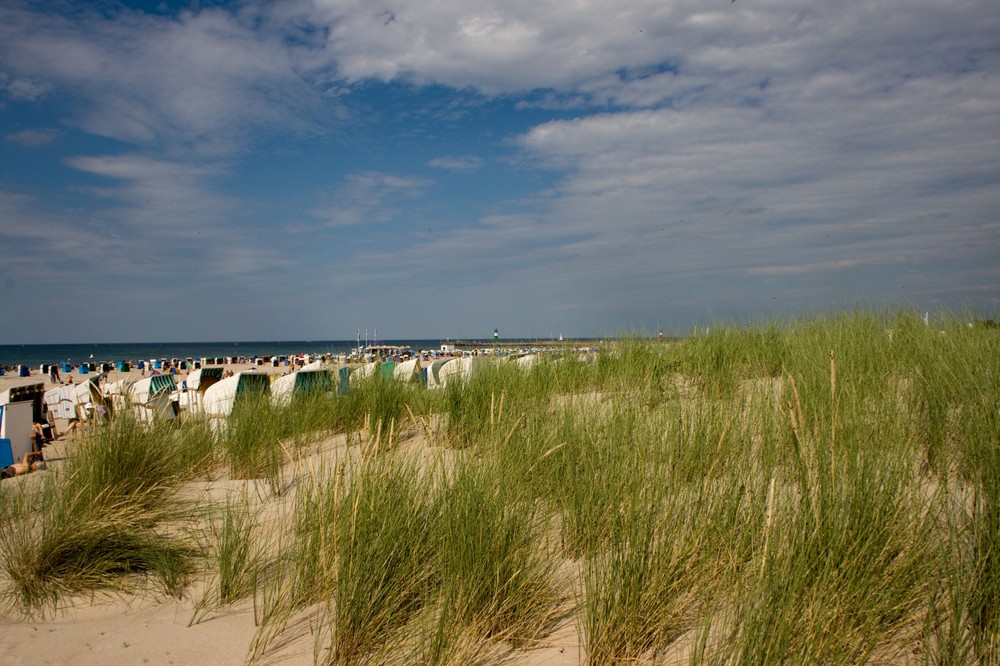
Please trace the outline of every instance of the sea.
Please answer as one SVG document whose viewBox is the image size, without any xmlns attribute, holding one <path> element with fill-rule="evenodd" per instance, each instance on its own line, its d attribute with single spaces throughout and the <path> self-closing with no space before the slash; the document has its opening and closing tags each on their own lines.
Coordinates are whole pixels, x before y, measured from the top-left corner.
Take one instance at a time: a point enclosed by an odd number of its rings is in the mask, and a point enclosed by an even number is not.
<svg viewBox="0 0 1000 666">
<path fill-rule="evenodd" d="M 77 364 L 85 362 L 106 362 L 217 357 L 291 356 L 300 354 L 323 355 L 349 354 L 357 345 L 357 340 L 329 340 L 325 341 L 268 341 L 200 342 L 124 343 L 49 344 L 0 345 L 0 366 L 12 367 L 23 364 L 33 368 L 45 364 L 64 363 Z M 442 340 L 380 340 L 377 344 L 408 346 L 415 350 L 434 350 L 440 348 Z"/>
</svg>

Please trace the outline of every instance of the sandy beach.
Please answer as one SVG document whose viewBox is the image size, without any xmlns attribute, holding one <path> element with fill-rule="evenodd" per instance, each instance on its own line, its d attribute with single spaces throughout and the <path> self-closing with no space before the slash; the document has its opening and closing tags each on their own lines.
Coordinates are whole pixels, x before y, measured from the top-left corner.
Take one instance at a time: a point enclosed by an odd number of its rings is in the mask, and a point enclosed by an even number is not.
<svg viewBox="0 0 1000 666">
<path fill-rule="evenodd" d="M 69 664 L 79 665 L 128 664 L 243 664 L 257 631 L 254 602 L 248 598 L 197 618 L 197 603 L 203 596 L 206 584 L 204 577 L 196 575 L 179 599 L 155 594 L 131 594 L 99 593 L 65 600 L 63 607 L 40 618 L 20 618 L 12 614 L 0 619 L 0 629 L 4 650 L 0 657 L 0 665 Z M 574 621 L 566 619 L 541 645 L 513 663 L 559 666 L 583 663 L 578 628 Z M 315 664 L 314 645 L 308 622 L 309 614 L 304 612 L 297 627 L 294 622 L 280 644 L 267 652 L 260 663 Z M 58 437 L 44 448 L 48 469 L 2 482 L 6 484 L 32 484 L 59 469 L 63 459 L 79 440 L 80 434 L 65 435 L 67 421 L 57 420 Z M 182 494 L 195 498 L 226 497 L 228 493 L 259 484 L 255 481 L 232 480 L 223 474 L 217 478 L 194 480 L 181 489 Z M 346 448 L 343 434 L 319 443 L 310 457 L 285 465 L 285 476 L 298 474 L 326 456 L 342 454 Z M 42 382 L 47 390 L 59 386 L 39 373 L 24 378 L 8 374 L 0 377 L 0 390 Z M 260 372 L 280 377 L 292 369 L 245 363 L 223 365 L 227 370 Z M 142 372 L 120 373 L 108 372 L 108 381 L 142 377 Z M 422 433 L 414 433 L 407 445 L 422 449 L 428 445 Z M 72 375 L 76 384 L 94 375 Z M 177 373 L 178 384 L 188 373 Z M 277 515 L 273 526 L 282 529 Z"/>
<path fill-rule="evenodd" d="M 81 374 L 77 373 L 60 373 L 61 383 L 52 383 L 48 375 L 42 374 L 35 367 L 29 377 L 19 377 L 16 372 L 6 372 L 0 378 L 0 394 L 13 387 L 30 385 L 42 383 L 45 391 L 67 385 L 72 377 L 73 384 L 80 384 L 95 376 L 94 373 Z M 259 365 L 249 362 L 220 365 L 211 367 L 222 367 L 234 373 L 245 371 L 252 371 L 275 376 L 280 376 L 291 372 L 292 368 L 287 366 L 275 367 L 269 364 L 265 365 Z M 111 382 L 122 380 L 137 380 L 149 376 L 149 372 L 144 373 L 134 369 L 129 372 L 121 372 L 114 370 L 107 373 L 104 381 Z M 59 433 L 65 432 L 68 422 L 64 419 L 57 419 L 56 426 Z M 188 370 L 179 370 L 176 375 L 176 380 L 179 385 L 188 375 Z"/>
<path fill-rule="evenodd" d="M 956 321 L 943 334 L 906 315 L 890 321 L 859 315 L 771 331 L 730 331 L 671 344 L 628 342 L 598 358 L 513 359 L 445 361 L 426 388 L 412 378 L 353 381 L 345 394 L 304 393 L 284 405 L 251 391 L 227 421 L 186 417 L 152 426 L 118 418 L 60 437 L 45 449 L 48 468 L 0 482 L 6 531 L 0 532 L 3 664 L 313 664 L 502 664 L 519 665 L 728 663 L 761 653 L 780 663 L 914 663 L 926 661 L 996 663 L 1000 622 L 994 617 L 996 572 L 973 564 L 997 543 L 995 504 L 972 498 L 999 496 L 1000 460 L 996 447 L 996 332 Z M 42 381 L 46 377 L 0 377 L 0 389 Z M 290 368 L 256 365 L 256 373 L 282 375 Z M 902 347 L 893 347 L 897 329 L 910 332 Z M 955 492 L 935 492 L 946 481 Z"/>
<path fill-rule="evenodd" d="M 42 620 L 19 620 L 10 616 L 0 619 L 0 633 L 4 647 L 0 664 L 194 664 L 198 663 L 241 664 L 256 629 L 251 601 L 240 604 L 202 623 L 190 626 L 201 583 L 196 585 L 181 599 L 165 599 L 153 597 L 105 595 L 74 599 L 68 608 Z M 33 483 L 59 466 L 66 452 L 74 446 L 77 437 L 65 435 L 67 420 L 57 419 L 59 436 L 44 448 L 49 469 L 14 479 L 7 479 L 2 483 Z M 8 373 L 0 377 L 0 393 L 16 386 L 44 383 L 46 391 L 59 386 L 49 381 L 49 377 L 37 372 L 27 378 Z M 222 366 L 234 372 L 249 370 L 279 376 L 289 372 L 290 368 L 241 363 Z M 312 663 L 311 646 L 300 646 L 302 655 L 291 647 L 283 663 Z M 108 374 L 108 381 L 142 378 L 142 372 L 121 373 L 113 371 Z M 63 386 L 71 375 L 75 384 L 85 381 L 93 374 L 63 374 Z M 187 372 L 179 372 L 178 381 L 187 376 Z"/>
</svg>

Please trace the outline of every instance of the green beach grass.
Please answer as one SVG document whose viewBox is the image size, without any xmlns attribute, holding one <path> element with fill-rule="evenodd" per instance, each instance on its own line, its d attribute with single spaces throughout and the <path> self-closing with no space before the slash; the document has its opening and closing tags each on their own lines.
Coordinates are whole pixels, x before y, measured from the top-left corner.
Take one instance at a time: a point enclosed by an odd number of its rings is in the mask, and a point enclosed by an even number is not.
<svg viewBox="0 0 1000 666">
<path fill-rule="evenodd" d="M 152 426 L 121 416 L 75 443 L 64 462 L 49 472 L 0 486 L 0 592 L 10 615 L 40 615 L 87 592 L 183 594 L 193 579 L 205 578 L 199 613 L 252 602 L 259 632 L 245 654 L 250 662 L 268 656 L 296 632 L 308 632 L 314 662 L 335 664 L 519 663 L 570 635 L 586 664 L 721 663 L 997 663 L 1000 645 L 1000 330 L 942 317 L 929 327 L 913 312 L 852 312 L 743 326 L 715 325 L 708 333 L 663 343 L 624 336 L 592 358 L 551 355 L 527 367 L 496 359 L 439 391 L 375 375 L 352 385 L 347 395 L 307 394 L 282 407 L 248 402 L 220 429 L 196 418 Z M 223 475 L 236 491 L 190 495 L 184 489 Z"/>
</svg>

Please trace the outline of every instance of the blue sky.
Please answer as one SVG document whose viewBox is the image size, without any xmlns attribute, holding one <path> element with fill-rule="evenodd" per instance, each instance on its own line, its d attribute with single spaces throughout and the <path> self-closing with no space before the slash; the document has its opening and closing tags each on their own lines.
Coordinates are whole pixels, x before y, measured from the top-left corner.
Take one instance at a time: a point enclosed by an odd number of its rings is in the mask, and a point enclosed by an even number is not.
<svg viewBox="0 0 1000 666">
<path fill-rule="evenodd" d="M 677 333 L 714 320 L 758 319 L 860 305 L 962 311 L 993 317 L 1000 306 L 1000 15 L 996 0 L 846 2 L 657 0 L 512 0 L 205 2 L 6 2 L 0 8 L 0 343 L 353 338 L 357 329 L 377 328 L 382 339 L 507 336 L 598 336 L 662 328 Z"/>
</svg>

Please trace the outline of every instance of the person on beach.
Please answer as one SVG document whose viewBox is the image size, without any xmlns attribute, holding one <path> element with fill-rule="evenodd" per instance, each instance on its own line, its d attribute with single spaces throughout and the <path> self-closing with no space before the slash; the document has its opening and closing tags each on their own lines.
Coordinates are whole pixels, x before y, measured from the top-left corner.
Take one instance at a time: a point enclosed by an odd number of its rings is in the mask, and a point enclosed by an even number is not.
<svg viewBox="0 0 1000 666">
<path fill-rule="evenodd" d="M 48 409 L 48 405 L 43 402 L 42 407 L 42 411 L 50 430 L 51 438 L 54 439 L 58 438 L 54 413 Z"/>
<path fill-rule="evenodd" d="M 0 478 L 7 478 L 23 475 L 33 471 L 45 469 L 44 457 L 41 449 L 43 440 L 43 436 L 39 423 L 34 423 L 31 440 L 33 450 L 24 454 L 21 461 L 5 467 L 0 470 Z"/>
<path fill-rule="evenodd" d="M 34 452 L 40 452 L 44 444 L 50 442 L 51 438 L 45 430 L 47 423 L 34 422 L 32 425 L 32 440 Z"/>
<path fill-rule="evenodd" d="M 0 474 L 0 478 L 9 478 L 26 474 L 30 472 L 45 469 L 45 464 L 41 457 L 41 452 L 31 452 L 24 454 L 22 460 L 4 468 Z M 39 460 L 31 461 L 36 458 Z"/>
<path fill-rule="evenodd" d="M 59 373 L 58 364 L 54 364 L 50 366 L 50 379 L 51 383 L 62 383 Z"/>
</svg>

